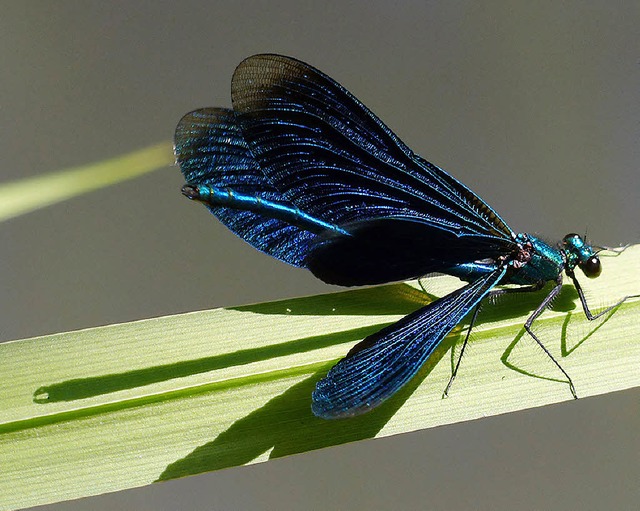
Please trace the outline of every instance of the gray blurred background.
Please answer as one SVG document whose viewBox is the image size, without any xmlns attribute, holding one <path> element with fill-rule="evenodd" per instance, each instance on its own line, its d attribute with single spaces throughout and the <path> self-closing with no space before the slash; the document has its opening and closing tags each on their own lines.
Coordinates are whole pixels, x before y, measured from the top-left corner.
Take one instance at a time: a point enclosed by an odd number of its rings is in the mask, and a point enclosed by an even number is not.
<svg viewBox="0 0 640 511">
<path fill-rule="evenodd" d="M 306 61 L 338 80 L 366 104 L 414 150 L 450 172 L 482 196 L 516 229 L 540 233 L 552 240 L 575 230 L 608 245 L 640 241 L 640 172 L 640 3 L 600 1 L 583 2 L 344 2 L 150 2 L 3 2 L 0 19 L 0 148 L 3 159 L 0 183 L 121 155 L 170 138 L 181 115 L 200 106 L 230 106 L 230 79 L 235 65 L 246 56 L 262 52 L 284 53 Z M 47 507 L 52 510 L 101 509 L 494 509 L 636 509 L 640 494 L 640 409 L 637 389 L 621 393 L 375 441 L 369 441 L 69 503 Z M 1 341 L 180 312 L 331 291 L 305 271 L 293 269 L 253 250 L 180 194 L 180 171 L 168 167 L 142 178 L 86 195 L 0 224 Z"/>
</svg>

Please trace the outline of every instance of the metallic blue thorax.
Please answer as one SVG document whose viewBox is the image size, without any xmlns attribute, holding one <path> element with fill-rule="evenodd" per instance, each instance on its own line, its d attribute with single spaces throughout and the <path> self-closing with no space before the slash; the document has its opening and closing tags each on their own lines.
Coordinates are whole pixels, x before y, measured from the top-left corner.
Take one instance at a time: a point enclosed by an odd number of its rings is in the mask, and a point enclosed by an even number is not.
<svg viewBox="0 0 640 511">
<path fill-rule="evenodd" d="M 558 249 L 531 235 L 522 233 L 517 235 L 516 239 L 524 248 L 530 256 L 530 260 L 518 268 L 516 262 L 511 263 L 514 268 L 508 279 L 509 283 L 515 284 L 532 285 L 540 282 L 555 281 L 562 272 L 565 264 L 563 253 Z"/>
<path fill-rule="evenodd" d="M 551 246 L 545 242 L 529 234 L 522 233 L 517 235 L 515 239 L 519 247 L 519 251 L 513 254 L 511 259 L 507 259 L 508 271 L 502 283 L 507 283 L 523 285 L 531 285 L 543 282 L 556 280 L 565 267 L 565 251 Z M 446 270 L 445 273 L 455 276 L 465 281 L 472 282 L 481 277 L 496 270 L 501 263 L 497 261 L 479 261 L 460 264 Z"/>
</svg>

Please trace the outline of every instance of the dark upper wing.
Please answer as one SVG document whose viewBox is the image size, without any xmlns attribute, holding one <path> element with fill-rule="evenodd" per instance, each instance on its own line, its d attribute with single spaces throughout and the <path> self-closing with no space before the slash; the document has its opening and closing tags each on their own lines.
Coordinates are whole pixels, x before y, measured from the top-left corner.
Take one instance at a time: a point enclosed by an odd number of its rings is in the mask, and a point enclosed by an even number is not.
<svg viewBox="0 0 640 511">
<path fill-rule="evenodd" d="M 370 336 L 354 347 L 348 355 L 331 369 L 325 378 L 318 383 L 313 394 L 312 409 L 315 415 L 326 419 L 346 417 L 362 414 L 377 406 L 395 393 L 414 376 L 442 340 L 502 278 L 506 271 L 504 266 L 405 317 L 396 323 Z"/>
<path fill-rule="evenodd" d="M 177 125 L 174 141 L 174 149 L 177 161 L 188 184 L 205 184 L 220 187 L 229 187 L 239 192 L 258 196 L 272 201 L 287 202 L 267 179 L 253 157 L 231 110 L 218 108 L 204 108 L 186 114 Z M 210 211 L 233 232 L 258 249 L 295 266 L 303 266 L 310 244 L 316 235 L 279 220 L 258 215 L 248 211 L 218 207 L 209 207 Z"/>
<path fill-rule="evenodd" d="M 513 248 L 512 231 L 488 205 L 466 187 L 442 170 L 413 154 L 382 122 L 343 87 L 313 67 L 294 59 L 276 55 L 257 55 L 244 60 L 235 71 L 232 82 L 233 107 L 252 153 L 270 182 L 290 201 L 307 213 L 340 226 L 353 233 L 352 237 L 335 237 L 320 244 L 318 254 L 310 254 L 308 266 L 322 279 L 337 283 L 365 283 L 360 280 L 349 282 L 348 272 L 342 269 L 340 260 L 351 261 L 352 265 L 387 245 L 395 243 L 394 262 L 405 271 L 393 275 L 399 279 L 417 275 L 463 261 L 501 255 Z M 412 268 L 413 253 L 419 253 L 425 263 L 419 268 Z M 381 243 L 378 226 L 386 233 L 397 232 L 396 236 Z M 414 235 L 417 230 L 421 236 L 408 239 L 407 234 Z M 365 282 L 382 282 L 381 278 Z"/>
</svg>

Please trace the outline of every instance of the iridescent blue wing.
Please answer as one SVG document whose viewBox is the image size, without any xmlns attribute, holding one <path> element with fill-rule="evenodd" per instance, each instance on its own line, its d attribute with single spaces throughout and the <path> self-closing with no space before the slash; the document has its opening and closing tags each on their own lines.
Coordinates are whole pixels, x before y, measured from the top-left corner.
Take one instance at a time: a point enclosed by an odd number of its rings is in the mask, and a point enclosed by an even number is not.
<svg viewBox="0 0 640 511">
<path fill-rule="evenodd" d="M 494 271 L 405 317 L 396 323 L 366 338 L 352 349 L 349 354 L 331 369 L 325 378 L 318 383 L 312 397 L 312 410 L 315 415 L 327 419 L 347 417 L 362 414 L 377 406 L 394 394 L 413 377 L 443 339 L 479 302 L 500 280 L 507 271 L 503 266 Z"/>
<path fill-rule="evenodd" d="M 287 202 L 263 174 L 244 140 L 233 111 L 219 108 L 205 108 L 188 113 L 180 120 L 175 131 L 174 146 L 176 158 L 187 183 L 231 188 L 236 191 L 283 203 Z M 211 212 L 229 229 L 259 250 L 295 266 L 303 266 L 309 245 L 316 235 L 280 220 L 263 216 L 244 210 L 208 206 Z"/>
<path fill-rule="evenodd" d="M 371 112 L 345 89 L 320 71 L 295 59 L 276 55 L 257 55 L 244 60 L 235 71 L 232 82 L 233 107 L 251 151 L 267 178 L 289 201 L 308 214 L 337 225 L 350 232 L 353 236 L 333 236 L 316 241 L 318 247 L 311 247 L 306 264 L 314 273 L 325 281 L 346 285 L 382 282 L 420 275 L 466 261 L 499 257 L 514 248 L 513 232 L 484 201 L 441 169 L 417 156 Z M 383 271 L 379 265 L 383 260 L 388 268 Z"/>
</svg>

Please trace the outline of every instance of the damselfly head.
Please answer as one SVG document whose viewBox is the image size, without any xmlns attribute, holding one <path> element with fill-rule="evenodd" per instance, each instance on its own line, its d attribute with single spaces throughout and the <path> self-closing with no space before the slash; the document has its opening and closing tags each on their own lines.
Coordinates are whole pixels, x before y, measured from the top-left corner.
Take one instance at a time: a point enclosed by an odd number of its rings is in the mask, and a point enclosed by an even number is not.
<svg viewBox="0 0 640 511">
<path fill-rule="evenodd" d="M 601 274 L 602 268 L 599 258 L 593 247 L 589 244 L 579 235 L 574 233 L 569 233 L 563 239 L 562 244 L 562 248 L 565 254 L 568 268 L 572 269 L 577 265 L 588 278 L 597 278 Z"/>
</svg>

